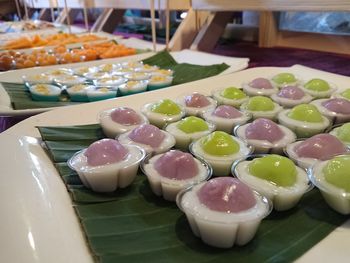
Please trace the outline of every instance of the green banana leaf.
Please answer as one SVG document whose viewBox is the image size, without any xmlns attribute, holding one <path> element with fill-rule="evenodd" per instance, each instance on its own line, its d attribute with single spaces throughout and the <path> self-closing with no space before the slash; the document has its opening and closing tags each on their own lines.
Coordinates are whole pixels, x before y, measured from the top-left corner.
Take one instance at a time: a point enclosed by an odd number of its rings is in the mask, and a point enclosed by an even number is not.
<svg viewBox="0 0 350 263">
<path fill-rule="evenodd" d="M 342 216 L 328 207 L 323 200 L 319 191 L 315 189 L 306 194 L 296 208 L 283 212 L 272 212 L 267 218 L 263 220 L 255 237 L 251 242 L 242 247 L 236 246 L 230 249 L 223 249 L 213 248 L 206 245 L 193 235 L 185 216 L 174 204 L 154 195 L 149 186 L 146 178 L 141 172 L 137 177 L 136 181 L 128 187 L 109 194 L 95 193 L 84 187 L 76 173 L 67 166 L 66 162 L 76 151 L 84 148 L 92 141 L 100 139 L 103 135 L 99 125 L 89 125 L 85 126 L 57 127 L 38 127 L 46 146 L 47 151 L 67 187 L 92 255 L 99 262 L 183 262 L 289 262 L 295 260 L 325 237 L 337 227 L 347 220 L 347 216 Z"/>
<path fill-rule="evenodd" d="M 224 63 L 206 66 L 195 65 L 184 63 L 178 64 L 170 54 L 166 51 L 162 51 L 149 58 L 144 60 L 145 63 L 156 65 L 162 68 L 166 68 L 174 70 L 174 77 L 172 85 L 175 85 L 189 82 L 217 75 L 227 69 L 229 66 Z M 46 108 L 78 104 L 81 102 L 71 102 L 67 94 L 60 97 L 60 101 L 56 102 L 36 101 L 32 100 L 30 93 L 26 86 L 21 83 L 15 83 L 1 82 L 2 85 L 10 97 L 12 108 L 16 110 Z"/>
</svg>

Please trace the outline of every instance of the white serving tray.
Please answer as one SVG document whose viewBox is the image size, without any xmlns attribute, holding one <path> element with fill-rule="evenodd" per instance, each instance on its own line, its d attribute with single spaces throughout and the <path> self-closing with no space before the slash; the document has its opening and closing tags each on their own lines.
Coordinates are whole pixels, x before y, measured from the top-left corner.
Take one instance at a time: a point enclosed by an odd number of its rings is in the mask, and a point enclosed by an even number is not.
<svg viewBox="0 0 350 263">
<path fill-rule="evenodd" d="M 35 126 L 55 126 L 80 125 L 96 123 L 98 113 L 106 109 L 119 106 L 128 106 L 138 110 L 144 103 L 165 98 L 175 99 L 181 94 L 197 91 L 209 95 L 211 90 L 233 85 L 238 86 L 242 83 L 257 77 L 269 77 L 280 72 L 289 72 L 297 74 L 300 78 L 307 79 L 318 77 L 330 81 L 341 88 L 347 88 L 350 78 L 305 67 L 298 65 L 288 68 L 276 68 L 272 67 L 254 68 L 231 74 L 218 76 L 169 88 L 121 98 L 73 106 L 64 107 L 31 117 L 0 134 L 0 143 L 2 150 L 0 154 L 0 209 L 2 213 L 0 228 L 0 262 L 24 262 L 28 263 L 41 262 L 59 263 L 64 262 L 92 262 L 85 240 L 71 203 L 67 190 L 53 165 L 40 145 L 39 134 Z M 348 247 L 350 236 L 350 221 L 348 220 L 343 226 L 339 227 L 296 261 L 299 262 L 348 262 L 350 251 Z"/>
<path fill-rule="evenodd" d="M 248 65 L 249 58 L 237 58 L 214 55 L 207 53 L 189 50 L 182 50 L 184 51 L 171 52 L 172 56 L 180 63 L 185 62 L 194 64 L 207 65 L 222 63 L 224 62 L 230 66 L 228 69 L 220 74 L 226 74 L 245 69 Z M 154 55 L 153 52 L 118 58 L 99 60 L 88 62 L 40 67 L 16 70 L 0 73 L 0 82 L 14 82 L 21 83 L 23 75 L 39 74 L 50 69 L 66 67 L 64 68 L 73 68 L 77 67 L 98 65 L 106 63 L 116 63 L 126 61 L 134 61 L 143 59 Z M 4 88 L 0 84 L 0 116 L 12 116 L 31 115 L 54 109 L 52 108 L 37 108 L 21 110 L 16 110 L 12 108 L 9 96 Z M 148 49 L 152 44 L 146 41 L 135 39 L 129 40 L 118 40 L 118 42 L 136 48 Z M 159 50 L 162 46 L 158 46 Z"/>
</svg>

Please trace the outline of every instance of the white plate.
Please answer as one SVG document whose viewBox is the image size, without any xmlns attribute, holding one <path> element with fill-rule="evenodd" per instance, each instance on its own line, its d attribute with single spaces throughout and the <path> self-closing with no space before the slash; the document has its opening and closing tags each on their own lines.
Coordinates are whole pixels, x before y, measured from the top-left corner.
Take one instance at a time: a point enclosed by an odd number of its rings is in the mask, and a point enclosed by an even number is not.
<svg viewBox="0 0 350 263">
<path fill-rule="evenodd" d="M 230 73 L 244 69 L 248 66 L 249 59 L 245 58 L 236 58 L 214 55 L 202 52 L 187 50 L 176 52 L 171 52 L 175 59 L 181 63 L 184 62 L 196 64 L 207 65 L 223 63 L 223 62 L 231 66 L 220 74 L 225 74 Z M 116 63 L 124 61 L 131 61 L 140 60 L 155 55 L 151 52 L 132 56 L 100 60 L 70 64 L 58 65 L 16 70 L 0 73 L 0 82 L 16 82 L 21 83 L 23 75 L 39 74 L 50 69 L 65 67 L 66 68 L 74 68 L 88 65 L 89 66 L 98 65 L 106 63 Z M 47 111 L 54 108 L 41 108 L 20 110 L 16 110 L 12 108 L 9 95 L 4 88 L 0 84 L 0 116 L 12 116 L 31 115 Z M 131 40 L 133 41 L 119 40 L 117 41 L 121 43 L 127 43 L 126 45 L 136 48 L 137 47 L 147 48 L 153 45 L 146 41 L 135 39 Z"/>
<path fill-rule="evenodd" d="M 157 91 L 93 103 L 60 108 L 31 117 L 0 134 L 0 143 L 2 150 L 0 156 L 0 210 L 2 214 L 0 229 L 0 248 L 2 248 L 0 255 L 0 262 L 53 262 L 91 262 L 91 259 L 73 209 L 70 202 L 68 194 L 60 177 L 37 140 L 39 134 L 35 126 L 50 126 L 79 125 L 96 123 L 98 113 L 103 110 L 118 106 L 127 106 L 138 109 L 147 102 L 165 98 L 177 98 L 179 94 L 189 93 L 195 91 L 208 93 L 212 90 L 230 85 L 238 85 L 254 78 L 264 76 L 268 77 L 280 72 L 292 72 L 305 79 L 319 77 L 330 81 L 341 87 L 347 88 L 350 78 L 297 65 L 289 68 L 254 68 L 231 74 L 218 76 Z M 300 258 L 298 262 L 348 262 L 350 251 L 347 246 L 350 239 L 350 220 L 344 226 L 339 227 Z"/>
</svg>

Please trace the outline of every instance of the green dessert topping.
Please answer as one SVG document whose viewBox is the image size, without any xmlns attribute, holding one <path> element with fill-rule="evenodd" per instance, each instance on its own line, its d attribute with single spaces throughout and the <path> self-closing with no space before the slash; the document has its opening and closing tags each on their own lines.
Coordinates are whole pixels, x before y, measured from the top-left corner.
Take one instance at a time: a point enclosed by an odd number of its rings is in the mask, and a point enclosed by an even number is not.
<svg viewBox="0 0 350 263">
<path fill-rule="evenodd" d="M 347 123 L 343 125 L 337 129 L 336 136 L 338 139 L 344 142 L 350 142 L 350 123 Z"/>
<path fill-rule="evenodd" d="M 325 80 L 319 79 L 316 78 L 309 81 L 305 84 L 305 88 L 314 91 L 319 91 L 317 92 L 328 91 L 330 89 L 330 85 Z"/>
<path fill-rule="evenodd" d="M 247 96 L 242 90 L 235 87 L 229 87 L 225 89 L 221 92 L 221 94 L 224 98 L 236 100 L 242 99 L 247 97 Z"/>
<path fill-rule="evenodd" d="M 240 147 L 238 143 L 233 139 L 233 136 L 221 131 L 215 131 L 201 140 L 202 149 L 209 154 L 217 156 L 224 156 L 233 154 L 237 153 L 240 149 Z"/>
<path fill-rule="evenodd" d="M 295 164 L 289 159 L 285 157 L 277 155 L 268 155 L 263 157 L 254 159 L 249 165 L 248 169 L 249 169 L 250 174 L 259 178 L 270 182 L 277 186 L 288 187 L 292 186 L 296 183 L 297 177 L 297 172 Z"/>
<path fill-rule="evenodd" d="M 341 93 L 342 96 L 348 99 L 350 99 L 350 89 L 347 89 Z"/>
<path fill-rule="evenodd" d="M 350 156 L 338 156 L 328 161 L 326 165 L 323 169 L 324 177 L 325 175 L 325 180 L 329 183 L 339 188 L 343 189 L 347 192 L 350 192 Z"/>
<path fill-rule="evenodd" d="M 323 122 L 323 119 L 321 114 L 315 106 L 311 104 L 301 104 L 296 106 L 288 113 L 288 117 L 292 119 L 307 122 L 314 123 L 318 123 Z"/>
<path fill-rule="evenodd" d="M 273 81 L 279 85 L 290 84 L 295 83 L 297 80 L 293 74 L 289 73 L 282 73 L 275 75 L 272 79 Z"/>
<path fill-rule="evenodd" d="M 151 111 L 154 112 L 171 116 L 174 115 L 180 114 L 181 112 L 181 108 L 176 103 L 171 100 L 167 99 L 164 99 L 157 103 L 156 103 L 152 106 Z"/>
<path fill-rule="evenodd" d="M 177 124 L 177 128 L 186 133 L 193 133 L 198 132 L 207 131 L 209 128 L 206 122 L 202 119 L 197 117 L 191 116 L 189 117 L 187 117 L 182 120 Z"/>
<path fill-rule="evenodd" d="M 269 98 L 262 96 L 256 96 L 251 98 L 250 98 L 246 106 L 247 110 L 254 111 L 270 111 L 274 110 L 275 107 L 273 101 Z"/>
</svg>

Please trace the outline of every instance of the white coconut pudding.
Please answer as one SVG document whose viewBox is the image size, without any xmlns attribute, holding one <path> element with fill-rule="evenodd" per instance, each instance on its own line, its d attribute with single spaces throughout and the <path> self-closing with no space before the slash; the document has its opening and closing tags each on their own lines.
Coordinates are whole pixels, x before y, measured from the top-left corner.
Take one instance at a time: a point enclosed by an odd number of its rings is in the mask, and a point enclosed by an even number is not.
<svg viewBox="0 0 350 263">
<path fill-rule="evenodd" d="M 142 112 L 149 120 L 151 124 L 155 125 L 160 128 L 162 128 L 166 125 L 170 123 L 175 122 L 183 118 L 185 114 L 185 111 L 183 107 L 179 104 L 169 99 L 164 99 L 157 102 L 149 103 L 143 106 L 142 108 Z"/>
<path fill-rule="evenodd" d="M 55 77 L 54 80 L 57 84 L 63 87 L 70 87 L 76 85 L 83 84 L 86 82 L 86 78 L 80 76 L 72 75 L 60 75 L 62 76 Z"/>
<path fill-rule="evenodd" d="M 244 142 L 239 139 L 224 132 L 220 131 L 216 131 L 193 142 L 190 146 L 190 152 L 198 158 L 201 158 L 208 162 L 213 168 L 213 175 L 218 176 L 226 176 L 230 174 L 231 167 L 234 161 L 248 155 L 252 152 L 252 148 L 247 146 Z"/>
<path fill-rule="evenodd" d="M 313 98 L 312 96 L 307 93 L 306 93 L 298 86 L 293 86 L 289 85 L 282 88 L 281 89 L 278 93 L 271 95 L 271 98 L 276 102 L 286 108 L 290 108 L 295 106 L 301 104 L 309 103 Z"/>
<path fill-rule="evenodd" d="M 115 98 L 117 95 L 117 90 L 114 90 L 107 87 L 96 87 L 93 89 L 88 89 L 86 93 L 89 101 L 91 102 L 96 101 L 108 99 Z"/>
<path fill-rule="evenodd" d="M 122 134 L 117 138 L 121 143 L 128 144 L 136 145 L 144 149 L 147 154 L 156 154 L 163 153 L 171 149 L 175 144 L 175 138 L 169 133 L 165 131 L 161 130 L 155 126 L 150 124 L 142 124 L 130 131 Z"/>
<path fill-rule="evenodd" d="M 175 147 L 182 150 L 188 151 L 188 148 L 191 142 L 212 132 L 215 130 L 215 125 L 211 123 L 204 121 L 204 120 L 194 116 L 190 116 L 183 119 L 179 121 L 167 125 L 165 130 L 171 134 L 175 137 L 176 141 Z"/>
<path fill-rule="evenodd" d="M 242 86 L 245 93 L 250 96 L 266 96 L 268 97 L 278 92 L 279 90 L 277 86 L 271 81 L 269 79 L 263 78 L 259 77 L 261 78 L 256 78 L 251 81 L 247 83 L 243 83 Z"/>
<path fill-rule="evenodd" d="M 71 69 L 65 68 L 57 68 L 59 69 L 54 69 L 46 71 L 44 74 L 45 74 L 52 77 L 53 78 L 61 77 L 62 76 L 73 75 L 73 71 Z"/>
<path fill-rule="evenodd" d="M 151 76 L 149 73 L 137 72 L 133 72 L 135 73 L 128 73 L 123 76 L 128 80 L 138 81 L 143 80 L 149 80 Z"/>
<path fill-rule="evenodd" d="M 235 163 L 233 167 L 233 173 L 243 182 L 263 195 L 264 195 L 272 201 L 274 209 L 278 211 L 284 211 L 293 208 L 299 201 L 304 193 L 311 189 L 312 185 L 310 184 L 305 170 L 296 166 L 292 161 L 285 157 L 272 154 L 273 155 L 259 156 L 251 161 L 241 160 Z"/>
<path fill-rule="evenodd" d="M 228 87 L 226 88 L 212 91 L 212 95 L 213 97 L 217 102 L 220 105 L 224 104 L 225 105 L 230 105 L 234 107 L 238 107 L 242 104 L 246 102 L 249 98 L 242 90 L 235 87 Z"/>
<path fill-rule="evenodd" d="M 321 99 L 310 102 L 315 105 L 321 113 L 323 115 L 330 119 L 331 123 L 336 124 L 340 123 L 344 123 L 350 121 L 350 101 L 346 99 L 340 98 L 333 98 L 329 99 Z"/>
<path fill-rule="evenodd" d="M 126 132 L 131 130 L 139 126 L 139 125 L 148 123 L 148 119 L 143 115 L 130 108 L 126 107 L 119 107 L 117 108 L 109 109 L 101 112 L 99 115 L 99 121 L 105 135 L 110 138 L 114 138 L 119 135 Z"/>
<path fill-rule="evenodd" d="M 268 119 L 260 118 L 250 123 L 235 127 L 235 135 L 241 139 L 245 141 L 254 148 L 254 153 L 268 153 L 283 154 L 283 149 L 288 145 L 296 140 L 296 135 L 289 129 L 281 125 L 279 125 Z"/>
<path fill-rule="evenodd" d="M 89 73 L 93 73 L 97 71 L 97 68 L 96 67 L 92 67 L 82 66 L 84 67 L 73 68 L 73 70 L 74 74 L 82 76 L 84 76 L 84 75 Z"/>
<path fill-rule="evenodd" d="M 272 101 L 270 98 L 262 96 L 256 96 L 249 98 L 249 99 L 246 103 L 242 104 L 240 108 L 243 112 L 247 112 L 253 115 L 253 119 L 261 118 L 265 118 L 273 120 L 277 120 L 277 115 L 283 108 L 278 104 Z"/>
<path fill-rule="evenodd" d="M 95 88 L 95 87 L 90 85 L 84 84 L 77 84 L 79 85 L 74 85 L 66 89 L 68 94 L 70 97 L 71 101 L 81 102 L 85 102 L 89 101 L 87 94 L 88 90 L 94 90 Z"/>
<path fill-rule="evenodd" d="M 135 68 L 135 71 L 138 72 L 151 73 L 158 70 L 159 68 L 159 67 L 155 65 L 144 64 L 140 65 L 141 66 Z"/>
<path fill-rule="evenodd" d="M 349 175 L 350 167 L 350 155 L 340 155 L 342 156 L 337 156 L 327 161 L 317 162 L 312 168 L 309 173 L 310 178 L 312 182 L 321 192 L 324 198 L 328 205 L 338 212 L 342 214 L 346 215 L 350 214 L 350 173 Z"/>
<path fill-rule="evenodd" d="M 205 120 L 214 124 L 215 124 L 217 130 L 223 131 L 227 133 L 232 133 L 235 126 L 246 123 L 247 122 L 252 118 L 251 114 L 246 112 L 242 112 L 238 110 L 232 106 L 228 105 L 221 105 L 216 108 L 217 109 L 210 110 L 204 113 L 203 116 Z"/>
<path fill-rule="evenodd" d="M 310 80 L 303 85 L 302 84 L 302 89 L 307 93 L 314 97 L 315 98 L 329 98 L 332 94 L 337 89 L 335 85 L 321 79 L 316 78 Z"/>
<path fill-rule="evenodd" d="M 317 134 L 325 131 L 330 124 L 329 119 L 321 115 L 321 114 L 315 106 L 311 104 L 301 104 L 296 106 L 291 109 L 281 111 L 278 115 L 278 119 L 279 123 L 285 126 L 294 131 L 298 138 L 307 138 Z"/>
<path fill-rule="evenodd" d="M 316 161 L 321 160 L 328 160 L 337 155 L 349 153 L 347 146 L 334 136 L 330 134 L 318 134 L 303 141 L 298 141 L 287 145 L 285 149 L 285 153 L 302 168 L 310 168 Z"/>
<path fill-rule="evenodd" d="M 31 96 L 33 100 L 42 101 L 59 101 L 59 98 L 61 93 L 61 89 L 58 87 L 54 85 L 44 84 L 37 84 L 29 87 L 29 90 L 31 94 Z"/>
<path fill-rule="evenodd" d="M 43 74 L 36 74 L 32 75 L 24 76 L 22 78 L 24 83 L 26 83 L 30 85 L 37 84 L 51 84 L 53 81 L 53 77 L 49 75 Z"/>
<path fill-rule="evenodd" d="M 114 71 L 119 69 L 119 66 L 115 64 L 109 63 L 105 63 L 107 64 L 103 64 L 96 67 L 96 68 L 98 72 L 111 73 Z"/>
<path fill-rule="evenodd" d="M 172 150 L 165 153 L 154 156 L 148 160 L 145 159 L 141 167 L 147 178 L 153 192 L 158 196 L 162 196 L 169 201 L 175 201 L 178 192 L 191 185 L 199 183 L 210 178 L 212 171 L 209 165 L 195 158 L 190 154 L 176 150 Z"/>
<path fill-rule="evenodd" d="M 143 80 L 141 81 L 129 81 L 120 85 L 118 88 L 119 91 L 122 96 L 135 94 L 143 92 L 147 90 L 148 81 L 147 80 Z"/>
<path fill-rule="evenodd" d="M 209 97 L 199 93 L 195 92 L 193 94 L 187 95 L 181 97 L 177 100 L 180 104 L 184 106 L 186 113 L 187 116 L 196 116 L 200 117 L 205 112 L 209 110 L 215 109 L 217 104 L 215 100 Z"/>
<path fill-rule="evenodd" d="M 137 174 L 138 168 L 141 161 L 145 156 L 145 152 L 139 147 L 132 145 L 121 145 L 118 141 L 111 139 L 102 139 L 90 145 L 87 149 L 77 152 L 68 162 L 69 167 L 77 172 L 85 187 L 90 188 L 94 191 L 99 192 L 112 192 L 119 188 L 124 188 L 130 185 L 134 180 Z"/>
<path fill-rule="evenodd" d="M 177 205 L 185 214 L 193 232 L 196 236 L 201 238 L 203 242 L 214 247 L 225 248 L 229 248 L 236 244 L 239 245 L 244 245 L 250 241 L 255 235 L 261 221 L 265 217 L 271 212 L 272 206 L 268 199 L 258 193 L 251 190 L 248 186 L 236 179 L 231 177 L 218 177 L 196 185 L 179 193 L 177 197 Z"/>
<path fill-rule="evenodd" d="M 112 87 L 117 89 L 118 86 L 126 82 L 126 79 L 120 76 L 111 75 L 111 76 L 106 77 L 98 79 L 93 80 L 94 85 L 102 87 Z"/>
</svg>

